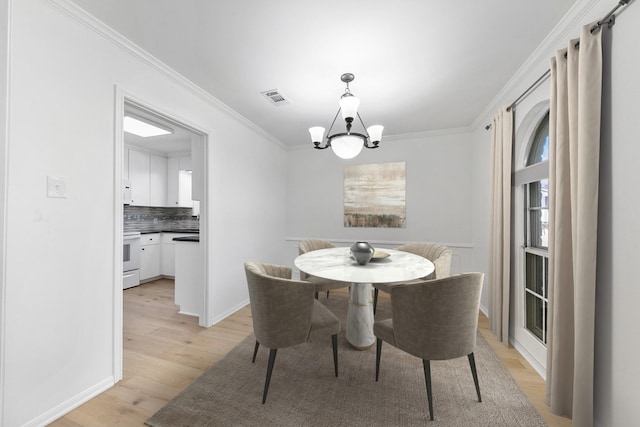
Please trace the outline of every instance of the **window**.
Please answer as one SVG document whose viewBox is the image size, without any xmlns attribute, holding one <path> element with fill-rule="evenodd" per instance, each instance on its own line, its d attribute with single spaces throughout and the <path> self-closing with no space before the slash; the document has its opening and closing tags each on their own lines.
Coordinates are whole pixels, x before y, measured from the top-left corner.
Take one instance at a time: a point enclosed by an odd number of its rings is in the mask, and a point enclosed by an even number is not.
<svg viewBox="0 0 640 427">
<path fill-rule="evenodd" d="M 524 236 L 524 309 L 525 325 L 526 329 L 546 345 L 547 341 L 548 274 L 549 260 L 548 250 L 549 214 L 548 171 L 542 176 L 537 176 L 538 180 L 527 182 L 524 186 L 525 203 Z M 526 166 L 530 166 L 544 162 L 548 162 L 549 138 L 548 112 L 536 128 L 527 159 Z"/>
</svg>

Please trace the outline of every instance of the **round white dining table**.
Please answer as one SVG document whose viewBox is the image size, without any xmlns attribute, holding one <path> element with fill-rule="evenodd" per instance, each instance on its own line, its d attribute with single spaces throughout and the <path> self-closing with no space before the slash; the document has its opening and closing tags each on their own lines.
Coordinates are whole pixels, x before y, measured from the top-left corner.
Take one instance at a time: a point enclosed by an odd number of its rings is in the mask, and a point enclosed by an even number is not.
<svg viewBox="0 0 640 427">
<path fill-rule="evenodd" d="M 373 328 L 372 283 L 390 283 L 407 281 L 427 276 L 433 272 L 435 268 L 432 262 L 420 256 L 406 252 L 389 249 L 378 249 L 376 255 L 390 255 L 383 258 L 377 256 L 365 265 L 359 265 L 352 256 L 348 247 L 340 247 L 310 251 L 295 258 L 294 264 L 299 270 L 311 275 L 327 279 L 351 283 L 350 287 L 345 335 L 347 340 L 354 348 L 362 350 L 369 348 L 375 343 Z"/>
</svg>

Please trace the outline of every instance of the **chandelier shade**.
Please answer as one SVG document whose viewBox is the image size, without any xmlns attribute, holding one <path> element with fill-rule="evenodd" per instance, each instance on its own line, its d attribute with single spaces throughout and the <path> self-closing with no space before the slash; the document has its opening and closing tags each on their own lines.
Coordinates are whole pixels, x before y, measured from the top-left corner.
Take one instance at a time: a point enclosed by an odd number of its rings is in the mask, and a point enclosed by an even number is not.
<svg viewBox="0 0 640 427">
<path fill-rule="evenodd" d="M 346 73 L 341 76 L 341 80 L 346 84 L 345 92 L 339 100 L 339 108 L 328 131 L 328 135 L 325 141 L 325 128 L 317 126 L 308 129 L 315 149 L 325 149 L 331 147 L 334 153 L 339 157 L 345 159 L 350 159 L 355 157 L 361 152 L 363 147 L 370 149 L 378 148 L 384 127 L 381 125 L 373 125 L 366 129 L 358 111 L 360 100 L 351 93 L 349 87 L 349 83 L 354 80 L 354 75 L 350 73 Z M 336 133 L 332 134 L 331 131 L 339 114 L 346 123 L 346 132 Z M 356 117 L 359 121 L 365 134 L 358 133 L 351 130 Z"/>
<path fill-rule="evenodd" d="M 340 109 L 342 114 L 343 120 L 348 121 L 352 121 L 357 116 L 357 112 L 360 102 L 358 98 L 352 95 L 346 96 L 343 95 L 339 102 Z"/>
<path fill-rule="evenodd" d="M 312 141 L 321 141 L 325 138 L 324 137 L 325 128 L 323 127 L 315 126 L 317 127 L 313 127 L 309 128 L 310 136 L 311 134 Z"/>
<path fill-rule="evenodd" d="M 331 142 L 331 147 L 334 153 L 339 157 L 343 159 L 350 159 L 356 157 L 361 151 L 364 145 L 361 137 L 353 135 L 341 135 L 333 138 Z"/>
<path fill-rule="evenodd" d="M 368 133 L 371 140 L 372 141 L 377 144 L 381 141 L 384 126 L 380 125 L 374 125 L 367 128 L 367 133 Z"/>
</svg>

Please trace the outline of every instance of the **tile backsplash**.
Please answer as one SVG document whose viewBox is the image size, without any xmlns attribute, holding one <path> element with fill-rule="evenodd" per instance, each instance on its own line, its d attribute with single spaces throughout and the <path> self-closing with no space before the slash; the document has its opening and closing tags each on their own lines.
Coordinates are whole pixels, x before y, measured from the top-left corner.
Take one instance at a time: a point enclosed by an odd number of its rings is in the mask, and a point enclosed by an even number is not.
<svg viewBox="0 0 640 427">
<path fill-rule="evenodd" d="M 156 207 L 145 207 L 124 205 L 124 231 L 150 231 L 173 230 L 200 228 L 198 218 L 192 216 L 192 208 Z"/>
</svg>

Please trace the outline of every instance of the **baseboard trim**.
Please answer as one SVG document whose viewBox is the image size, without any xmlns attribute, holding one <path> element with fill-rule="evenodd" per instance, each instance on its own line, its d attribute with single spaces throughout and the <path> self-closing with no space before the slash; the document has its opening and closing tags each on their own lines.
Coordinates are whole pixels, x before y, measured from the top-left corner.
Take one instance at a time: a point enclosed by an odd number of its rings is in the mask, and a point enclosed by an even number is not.
<svg viewBox="0 0 640 427">
<path fill-rule="evenodd" d="M 47 425 L 68 413 L 100 394 L 112 387 L 115 383 L 114 378 L 110 376 L 89 388 L 58 405 L 46 412 L 26 423 L 23 427 L 34 427 Z"/>
<path fill-rule="evenodd" d="M 249 299 L 246 299 L 222 313 L 210 319 L 207 319 L 207 325 L 199 325 L 205 327 L 210 327 L 218 323 L 236 312 L 240 310 L 250 303 Z"/>
<path fill-rule="evenodd" d="M 509 339 L 510 343 L 544 380 L 546 381 L 546 368 L 542 366 L 526 348 L 510 334 Z"/>
</svg>

